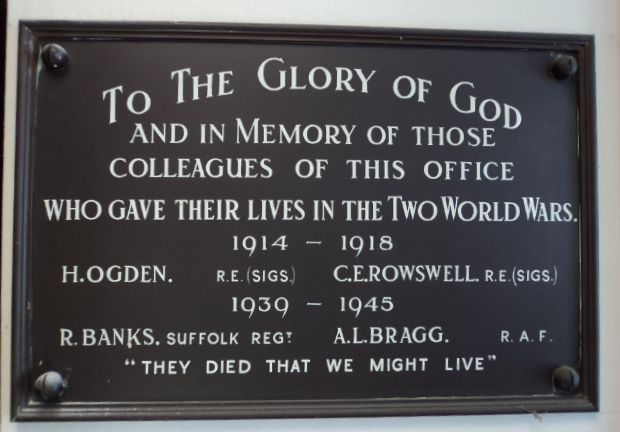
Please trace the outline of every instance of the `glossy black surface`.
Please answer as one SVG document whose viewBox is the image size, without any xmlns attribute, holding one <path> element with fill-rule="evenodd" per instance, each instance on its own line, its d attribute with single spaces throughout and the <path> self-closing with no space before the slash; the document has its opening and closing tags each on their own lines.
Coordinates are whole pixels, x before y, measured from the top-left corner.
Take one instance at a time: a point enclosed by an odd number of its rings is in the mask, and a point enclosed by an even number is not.
<svg viewBox="0 0 620 432">
<path fill-rule="evenodd" d="M 66 50 L 62 46 L 55 44 L 47 44 L 41 51 L 41 58 L 44 63 L 49 69 L 56 70 L 61 70 L 65 68 L 69 62 L 69 56 Z"/>
<path fill-rule="evenodd" d="M 591 38 L 585 37 L 396 31 L 243 27 L 231 31 L 195 26 L 162 28 L 32 23 L 22 28 L 22 40 L 42 46 L 56 42 L 71 53 L 71 66 L 59 72 L 33 70 L 35 52 L 22 51 L 21 103 L 16 216 L 15 323 L 13 411 L 16 419 L 101 419 L 395 415 L 511 412 L 552 405 L 555 411 L 591 410 L 596 408 L 596 279 Z M 116 178 L 110 175 L 110 162 L 116 158 L 155 160 L 159 174 L 167 157 L 174 168 L 177 159 L 269 159 L 274 175 L 262 178 Z M 318 65 L 335 73 L 337 66 L 375 72 L 368 93 L 317 89 L 270 91 L 257 83 L 257 69 L 268 58 L 282 58 L 266 77 L 276 83 L 279 70 L 297 66 L 301 78 Z M 444 196 L 477 202 L 517 203 L 523 213 L 524 198 L 570 205 L 572 217 L 559 221 L 462 221 L 444 217 Z M 353 144 L 237 144 L 237 121 L 286 125 L 356 125 Z M 338 282 L 333 273 L 338 266 L 454 265 L 471 272 L 472 282 Z M 115 266 L 166 265 L 168 280 L 157 284 L 62 282 L 62 266 Z M 447 95 L 458 82 L 472 82 L 478 102 L 491 98 L 519 109 L 523 124 L 513 130 L 452 109 Z M 423 171 L 429 161 L 513 162 L 513 181 L 431 180 Z M 453 128 L 494 127 L 492 147 L 417 145 L 412 126 Z M 239 221 L 178 221 L 177 199 L 232 199 L 240 203 Z M 185 80 L 184 103 L 178 103 L 178 88 L 170 72 L 186 68 L 204 81 L 206 74 L 233 70 L 231 95 L 193 100 L 190 79 Z M 113 220 L 106 216 L 109 203 L 119 199 L 165 199 L 165 220 Z M 50 221 L 44 202 L 52 199 L 95 200 L 103 204 L 104 217 L 91 221 Z M 188 139 L 183 144 L 130 144 L 137 121 L 144 125 L 181 123 L 188 127 Z M 250 220 L 249 203 L 265 199 L 302 200 L 305 217 L 297 220 Z M 436 343 L 370 343 L 372 328 L 394 328 L 402 341 L 402 327 L 441 327 L 442 339 Z M 61 404 L 43 404 L 30 400 L 35 379 L 49 369 L 71 374 Z M 406 174 L 402 179 L 352 179 L 350 160 L 402 161 Z M 393 219 L 391 196 L 436 203 L 441 216 L 434 221 Z M 232 313 L 232 298 L 287 297 L 289 305 L 286 315 Z M 402 75 L 433 81 L 425 103 L 394 97 L 392 82 Z M 239 345 L 168 345 L 168 334 L 193 333 L 238 334 Z M 342 236 L 392 236 L 394 249 L 381 253 L 342 251 Z M 382 221 L 347 221 L 343 200 L 382 200 Z M 395 307 L 391 312 L 341 312 L 340 298 L 390 297 Z M 413 372 L 370 372 L 370 362 L 379 359 L 428 358 L 427 369 Z M 287 235 L 287 250 L 233 251 L 233 237 L 264 236 L 271 240 Z M 192 361 L 187 375 L 145 375 L 142 360 Z M 248 374 L 205 374 L 206 361 L 245 360 L 253 366 Z M 141 330 L 140 343 L 108 345 L 101 330 L 151 329 L 152 340 Z M 292 169 L 299 159 L 326 159 L 329 166 L 320 178 L 300 179 Z M 365 132 L 375 124 L 400 128 L 394 145 L 371 146 Z M 308 373 L 269 373 L 269 359 L 310 360 Z M 148 92 L 153 105 L 144 115 L 133 115 L 123 106 L 125 99 L 135 90 Z M 227 125 L 225 143 L 200 144 L 199 124 Z M 555 371 L 564 364 L 583 378 L 571 397 L 554 393 L 566 381 Z M 286 271 L 288 282 L 247 283 L 246 273 L 256 269 Z M 329 221 L 311 221 L 314 200 L 334 200 L 336 217 Z M 518 270 L 550 270 L 553 283 L 516 282 Z M 251 332 L 288 332 L 283 344 L 252 344 Z M 113 123 L 103 91 L 123 85 L 122 100 Z M 484 372 L 446 370 L 447 364 L 484 358 Z M 552 59 L 569 57 L 580 60 L 579 70 L 557 66 L 569 75 L 561 81 Z M 327 371 L 327 359 L 353 359 L 353 373 Z M 241 283 L 216 282 L 216 270 L 239 270 Z M 485 270 L 506 270 L 506 281 L 484 281 Z M 61 329 L 73 330 L 77 344 L 60 347 Z M 94 329 L 99 344 L 84 346 L 83 329 Z M 509 331 L 511 342 L 501 342 L 501 331 Z"/>
<path fill-rule="evenodd" d="M 550 72 L 552 77 L 558 80 L 563 80 L 567 79 L 577 73 L 578 68 L 578 64 L 575 58 L 571 56 L 567 55 L 560 55 L 553 59 L 550 65 Z"/>
</svg>

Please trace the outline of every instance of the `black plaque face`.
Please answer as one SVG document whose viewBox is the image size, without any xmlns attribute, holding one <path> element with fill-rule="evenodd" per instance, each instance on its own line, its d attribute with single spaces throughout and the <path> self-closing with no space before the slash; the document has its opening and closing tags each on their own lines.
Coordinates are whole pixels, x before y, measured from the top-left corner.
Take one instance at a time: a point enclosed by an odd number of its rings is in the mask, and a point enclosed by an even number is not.
<svg viewBox="0 0 620 432">
<path fill-rule="evenodd" d="M 142 27 L 80 27 L 31 23 L 23 26 L 15 222 L 14 419 L 23 420 L 395 415 L 596 410 L 596 299 L 592 42 L 591 38 L 455 34 L 340 30 L 176 28 L 155 31 Z"/>
</svg>

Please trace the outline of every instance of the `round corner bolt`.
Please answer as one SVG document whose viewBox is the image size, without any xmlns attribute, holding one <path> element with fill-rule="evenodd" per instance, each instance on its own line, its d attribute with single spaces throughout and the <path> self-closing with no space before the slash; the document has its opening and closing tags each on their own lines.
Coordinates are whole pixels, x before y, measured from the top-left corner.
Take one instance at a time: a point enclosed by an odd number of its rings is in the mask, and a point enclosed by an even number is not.
<svg viewBox="0 0 620 432">
<path fill-rule="evenodd" d="M 59 373 L 51 371 L 52 372 L 47 372 L 38 377 L 34 384 L 35 391 L 40 395 L 42 399 L 49 402 L 56 401 L 60 398 L 66 389 L 67 383 Z"/>
<path fill-rule="evenodd" d="M 67 52 L 62 46 L 55 44 L 49 44 L 44 46 L 41 52 L 41 58 L 46 67 L 51 70 L 60 70 L 64 69 L 67 65 L 69 61 L 69 57 Z"/>
<path fill-rule="evenodd" d="M 554 371 L 552 380 L 554 389 L 556 393 L 563 394 L 572 394 L 576 393 L 579 387 L 580 382 L 580 378 L 578 373 L 573 369 L 567 366 L 561 366 Z"/>
<path fill-rule="evenodd" d="M 578 69 L 578 65 L 577 60 L 573 57 L 569 55 L 561 55 L 554 58 L 551 62 L 549 66 L 549 72 L 552 78 L 556 80 L 565 80 L 574 75 L 575 75 Z"/>
</svg>

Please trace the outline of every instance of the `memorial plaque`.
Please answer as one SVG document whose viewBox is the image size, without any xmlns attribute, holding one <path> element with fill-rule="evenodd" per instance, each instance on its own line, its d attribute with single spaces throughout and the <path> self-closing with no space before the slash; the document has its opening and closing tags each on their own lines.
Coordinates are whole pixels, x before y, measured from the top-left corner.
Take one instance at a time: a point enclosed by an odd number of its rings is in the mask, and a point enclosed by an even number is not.
<svg viewBox="0 0 620 432">
<path fill-rule="evenodd" d="M 597 409 L 596 237 L 593 38 L 589 36 L 440 32 L 373 29 L 22 22 L 14 227 L 13 419 L 18 420 L 66 420 L 363 416 L 591 411 Z"/>
</svg>

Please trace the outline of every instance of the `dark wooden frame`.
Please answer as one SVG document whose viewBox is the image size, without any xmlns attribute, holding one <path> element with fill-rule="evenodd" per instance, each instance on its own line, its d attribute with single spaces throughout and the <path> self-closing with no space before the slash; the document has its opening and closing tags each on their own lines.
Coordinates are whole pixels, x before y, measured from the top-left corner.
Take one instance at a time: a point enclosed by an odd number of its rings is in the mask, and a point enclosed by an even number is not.
<svg viewBox="0 0 620 432">
<path fill-rule="evenodd" d="M 590 411 L 598 411 L 598 306 L 597 297 L 598 275 L 596 130 L 595 107 L 594 37 L 590 35 L 573 35 L 368 28 L 176 23 L 34 22 L 20 22 L 18 106 L 17 110 L 16 163 L 14 221 L 11 418 L 15 421 L 178 419 L 396 416 L 419 415 L 476 414 Z M 31 331 L 28 308 L 31 293 L 30 262 L 31 246 L 34 242 L 29 224 L 31 207 L 34 117 L 36 104 L 36 71 L 40 46 L 51 41 L 57 42 L 71 38 L 145 40 L 169 39 L 180 40 L 243 40 L 386 45 L 407 45 L 544 50 L 568 53 L 576 57 L 579 63 L 579 143 L 581 159 L 580 176 L 580 208 L 581 270 L 583 393 L 571 396 L 480 397 L 374 400 L 168 402 L 110 403 L 103 402 L 46 404 L 33 399 L 30 376 L 31 356 Z"/>
</svg>

